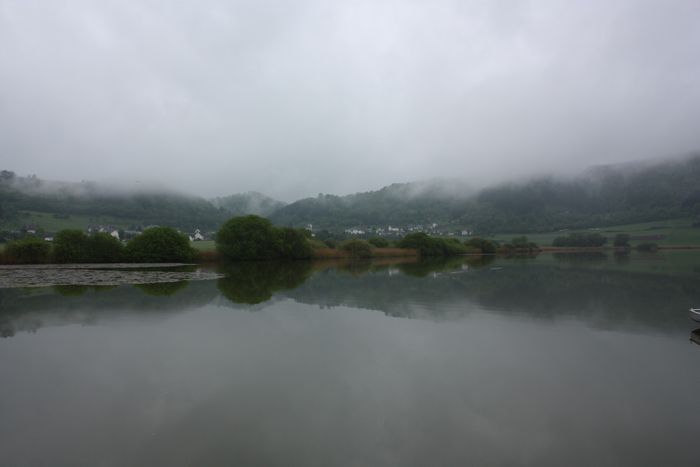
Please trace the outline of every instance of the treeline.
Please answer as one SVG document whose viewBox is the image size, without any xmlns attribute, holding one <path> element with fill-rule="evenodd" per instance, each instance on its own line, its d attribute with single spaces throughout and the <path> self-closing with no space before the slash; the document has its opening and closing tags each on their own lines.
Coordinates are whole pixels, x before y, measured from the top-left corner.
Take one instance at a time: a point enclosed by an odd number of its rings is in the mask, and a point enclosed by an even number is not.
<svg viewBox="0 0 700 467">
<path fill-rule="evenodd" d="M 56 235 L 52 243 L 38 238 L 30 237 L 10 242 L 6 246 L 0 258 L 5 264 L 77 263 L 117 263 L 121 262 L 144 263 L 179 262 L 192 262 L 195 258 L 196 252 L 190 245 L 188 237 L 169 227 L 154 227 L 146 230 L 138 236 L 133 238 L 125 245 L 117 239 L 105 233 L 99 233 L 88 235 L 79 230 L 63 230 Z"/>
<path fill-rule="evenodd" d="M 411 233 L 399 240 L 391 242 L 381 237 L 377 237 L 366 240 L 354 238 L 339 242 L 332 239 L 322 240 L 313 238 L 309 231 L 284 227 L 276 227 L 267 219 L 253 215 L 230 218 L 218 232 L 216 238 L 217 250 L 224 259 L 234 261 L 247 260 L 294 259 L 306 259 L 314 257 L 314 250 L 332 249 L 342 251 L 346 257 L 357 258 L 368 258 L 385 255 L 398 256 L 397 252 L 387 250 L 411 250 L 416 252 L 422 257 L 442 257 L 473 253 L 492 254 L 499 252 L 510 254 L 530 253 L 538 250 L 537 245 L 528 241 L 526 237 L 519 237 L 504 245 L 487 239 L 473 238 L 464 243 L 455 238 L 432 237 L 424 233 Z"/>
<path fill-rule="evenodd" d="M 700 188 L 696 185 L 700 175 L 700 153 L 686 159 L 655 164 L 600 167 L 586 172 L 576 179 L 568 180 L 546 177 L 522 183 L 501 185 L 485 189 L 476 194 L 449 195 L 439 191 L 424 191 L 415 195 L 410 184 L 388 186 L 376 191 L 346 196 L 321 195 L 297 201 L 278 210 L 271 215 L 273 222 L 284 225 L 302 226 L 310 222 L 320 229 L 339 230 L 353 226 L 414 225 L 434 222 L 447 228 L 467 226 L 480 234 L 519 232 L 527 233 L 625 224 L 700 215 Z"/>
</svg>

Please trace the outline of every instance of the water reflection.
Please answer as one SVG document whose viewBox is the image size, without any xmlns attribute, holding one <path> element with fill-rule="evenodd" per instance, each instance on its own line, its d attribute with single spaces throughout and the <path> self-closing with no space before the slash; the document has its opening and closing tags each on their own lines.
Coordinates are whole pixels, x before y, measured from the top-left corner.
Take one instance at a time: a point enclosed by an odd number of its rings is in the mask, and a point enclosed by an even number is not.
<svg viewBox="0 0 700 467">
<path fill-rule="evenodd" d="M 313 271 L 312 263 L 304 261 L 292 261 L 288 262 L 248 262 L 226 265 L 221 267 L 220 271 L 224 273 L 225 277 L 217 281 L 217 287 L 221 294 L 232 302 L 246 304 L 255 304 L 262 303 L 271 299 L 273 294 L 277 291 L 294 288 L 306 281 Z"/>
<path fill-rule="evenodd" d="M 690 341 L 696 344 L 700 345 L 700 328 L 693 330 L 690 335 Z"/>
<path fill-rule="evenodd" d="M 642 266 L 631 259 L 621 263 L 602 254 L 565 254 L 535 259 L 482 257 L 454 258 L 424 261 L 405 259 L 375 261 L 269 262 L 231 264 L 218 269 L 226 277 L 213 281 L 172 282 L 126 286 L 55 286 L 51 289 L 0 289 L 0 326 L 3 336 L 10 336 L 19 330 L 35 331 L 44 323 L 56 322 L 61 319 L 79 322 L 93 321 L 115 310 L 173 313 L 213 303 L 236 308 L 261 309 L 274 300 L 290 298 L 298 302 L 325 308 L 344 306 L 374 310 L 396 317 L 437 319 L 454 318 L 482 310 L 511 315 L 525 315 L 549 320 L 567 317 L 584 321 L 596 327 L 643 326 L 659 331 L 687 326 L 687 305 L 697 301 L 700 279 L 697 274 L 677 275 L 642 272 Z"/>
<path fill-rule="evenodd" d="M 673 273 L 669 258 L 651 260 L 664 266 L 662 273 L 634 255 L 622 265 L 614 256 L 596 259 L 542 255 L 535 259 L 467 258 L 422 262 L 415 261 L 254 263 L 226 266 L 224 279 L 138 286 L 16 289 L 0 290 L 0 334 L 13 339 L 1 339 L 0 441 L 6 465 L 552 465 L 696 465 L 695 444 L 700 423 L 692 408 L 700 386 L 700 354 L 686 339 L 696 324 L 688 320 L 687 306 L 700 302 L 696 263 L 684 255 Z M 700 343 L 700 328 L 690 334 L 693 343 Z"/>
</svg>

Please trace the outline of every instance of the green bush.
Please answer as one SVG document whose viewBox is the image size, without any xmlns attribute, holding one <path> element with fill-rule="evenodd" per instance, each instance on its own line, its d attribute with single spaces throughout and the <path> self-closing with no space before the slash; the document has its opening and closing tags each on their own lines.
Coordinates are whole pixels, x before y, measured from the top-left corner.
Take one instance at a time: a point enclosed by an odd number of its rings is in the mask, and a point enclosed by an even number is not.
<svg viewBox="0 0 700 467">
<path fill-rule="evenodd" d="M 495 254 L 498 247 L 497 243 L 489 240 L 478 237 L 473 237 L 464 243 L 469 247 L 476 248 L 480 250 L 482 254 Z"/>
<path fill-rule="evenodd" d="M 216 235 L 216 242 L 217 250 L 226 258 L 230 260 L 249 260 L 272 259 L 277 257 L 277 235 L 271 222 L 261 217 L 253 215 L 235 217 L 227 221 L 219 230 Z"/>
<path fill-rule="evenodd" d="M 123 259 L 123 246 L 120 241 L 108 234 L 102 232 L 89 236 L 79 230 L 68 229 L 60 231 L 56 234 L 54 242 L 54 261 L 58 263 L 109 263 L 118 262 Z"/>
<path fill-rule="evenodd" d="M 307 259 L 311 258 L 313 251 L 310 243 L 305 233 L 306 231 L 290 228 L 273 228 L 277 237 L 276 248 L 278 258 L 289 259 Z"/>
<path fill-rule="evenodd" d="M 57 233 L 54 239 L 54 261 L 58 263 L 83 263 L 90 262 L 91 245 L 88 236 L 80 230 L 74 229 L 66 229 Z"/>
<path fill-rule="evenodd" d="M 306 259 L 312 257 L 312 249 L 307 232 L 298 229 L 274 227 L 270 221 L 259 216 L 249 215 L 230 219 L 221 227 L 216 236 L 217 249 L 226 259 L 233 260 L 297 259 Z"/>
<path fill-rule="evenodd" d="M 373 246 L 379 248 L 385 248 L 389 247 L 389 243 L 386 239 L 379 237 L 373 237 L 368 240 L 369 243 Z"/>
<path fill-rule="evenodd" d="M 158 262 L 190 262 L 195 258 L 196 252 L 191 246 L 188 237 L 169 227 L 154 227 L 146 230 L 141 234 L 130 240 L 124 250 L 125 257 L 128 261 L 149 263 Z"/>
<path fill-rule="evenodd" d="M 341 244 L 341 249 L 349 253 L 352 258 L 370 258 L 372 255 L 372 249 L 370 243 L 366 241 L 358 239 L 352 239 L 346 241 Z"/>
<path fill-rule="evenodd" d="M 89 238 L 89 258 L 90 262 L 99 263 L 113 263 L 122 261 L 124 254 L 124 246 L 118 239 L 106 233 L 97 233 Z"/>
<path fill-rule="evenodd" d="M 400 248 L 406 248 L 417 249 L 421 256 L 429 257 L 434 256 L 449 256 L 466 253 L 467 249 L 456 239 L 445 239 L 432 237 L 424 233 L 415 233 L 407 235 L 396 244 Z"/>
<path fill-rule="evenodd" d="M 28 238 L 12 241 L 6 244 L 4 252 L 4 261 L 8 263 L 17 264 L 37 264 L 49 262 L 51 255 L 51 245 L 47 242 L 41 239 L 30 237 Z"/>
</svg>

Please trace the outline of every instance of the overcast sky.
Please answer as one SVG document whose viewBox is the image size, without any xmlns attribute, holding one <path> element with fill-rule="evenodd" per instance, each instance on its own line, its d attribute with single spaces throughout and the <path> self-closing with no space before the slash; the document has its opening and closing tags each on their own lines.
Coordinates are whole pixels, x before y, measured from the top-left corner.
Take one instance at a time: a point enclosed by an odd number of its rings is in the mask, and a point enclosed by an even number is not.
<svg viewBox="0 0 700 467">
<path fill-rule="evenodd" d="M 377 188 L 389 183 L 439 177 L 464 177 L 477 184 L 541 172 L 573 171 L 595 164 L 671 156 L 700 148 L 700 8 L 699 0 L 455 1 L 200 0 L 70 1 L 0 0 L 0 167 L 49 179 L 153 181 L 207 197 L 254 189 L 287 200 L 322 192 L 340 194 Z"/>
</svg>

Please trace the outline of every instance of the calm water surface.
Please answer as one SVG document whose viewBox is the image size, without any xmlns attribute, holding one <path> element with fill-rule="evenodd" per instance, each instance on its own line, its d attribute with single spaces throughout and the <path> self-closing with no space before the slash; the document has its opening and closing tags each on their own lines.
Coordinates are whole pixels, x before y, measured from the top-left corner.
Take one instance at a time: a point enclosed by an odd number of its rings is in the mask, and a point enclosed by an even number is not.
<svg viewBox="0 0 700 467">
<path fill-rule="evenodd" d="M 688 319 L 687 308 L 700 305 L 700 254 L 686 252 L 630 256 L 541 256 L 535 259 L 457 260 L 414 263 L 311 263 L 237 265 L 218 271 L 226 277 L 213 280 L 135 285 L 0 289 L 0 464 L 15 466 L 229 465 L 292 466 L 450 466 L 465 465 L 698 466 L 699 458 L 700 346 L 690 340 L 699 324 Z"/>
</svg>

